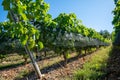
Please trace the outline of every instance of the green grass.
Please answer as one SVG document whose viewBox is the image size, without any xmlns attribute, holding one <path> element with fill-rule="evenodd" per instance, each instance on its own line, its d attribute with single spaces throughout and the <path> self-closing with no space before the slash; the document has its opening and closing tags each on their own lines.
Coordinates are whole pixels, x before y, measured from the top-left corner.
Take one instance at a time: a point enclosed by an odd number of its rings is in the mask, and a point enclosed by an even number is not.
<svg viewBox="0 0 120 80">
<path fill-rule="evenodd" d="M 85 63 L 83 66 L 83 69 L 78 70 L 76 71 L 74 76 L 74 80 L 101 80 L 102 76 L 105 75 L 104 70 L 107 64 L 107 60 L 109 57 L 109 52 L 111 48 L 112 47 L 108 47 L 104 49 L 103 47 L 103 49 L 98 51 L 99 52 L 95 52 L 97 53 L 92 56 L 90 61 Z"/>
</svg>

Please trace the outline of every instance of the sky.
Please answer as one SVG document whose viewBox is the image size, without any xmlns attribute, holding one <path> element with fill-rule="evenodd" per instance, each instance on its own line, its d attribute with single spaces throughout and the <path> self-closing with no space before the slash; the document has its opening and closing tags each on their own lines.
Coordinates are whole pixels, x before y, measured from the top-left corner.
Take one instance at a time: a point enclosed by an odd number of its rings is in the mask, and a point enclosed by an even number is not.
<svg viewBox="0 0 120 80">
<path fill-rule="evenodd" d="M 113 25 L 111 23 L 113 19 L 113 16 L 112 11 L 113 11 L 115 6 L 114 4 L 114 0 L 43 0 L 47 3 L 50 4 L 50 9 L 48 13 L 50 13 L 51 14 L 53 18 L 55 18 L 61 13 L 75 13 L 78 19 L 82 20 L 83 24 L 87 27 L 93 28 L 94 29 L 99 32 L 101 30 L 109 30 L 107 31 L 112 32 L 113 30 Z M 8 19 L 6 18 L 7 12 L 4 11 L 2 5 L 1 6 L 2 0 L 0 0 L 0 22 L 2 22 Z"/>
</svg>

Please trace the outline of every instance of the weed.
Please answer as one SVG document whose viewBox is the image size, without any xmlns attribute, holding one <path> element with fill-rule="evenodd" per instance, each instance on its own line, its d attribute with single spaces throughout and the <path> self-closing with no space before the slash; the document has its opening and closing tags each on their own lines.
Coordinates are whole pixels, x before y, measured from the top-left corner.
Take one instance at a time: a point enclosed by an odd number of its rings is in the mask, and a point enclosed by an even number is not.
<svg viewBox="0 0 120 80">
<path fill-rule="evenodd" d="M 107 60 L 109 56 L 109 51 L 111 47 L 109 47 L 107 48 L 97 52 L 95 55 L 93 55 L 90 62 L 86 62 L 83 67 L 83 69 L 76 71 L 74 76 L 74 80 L 101 80 L 102 77 L 105 73 L 101 70 L 106 67 Z"/>
</svg>

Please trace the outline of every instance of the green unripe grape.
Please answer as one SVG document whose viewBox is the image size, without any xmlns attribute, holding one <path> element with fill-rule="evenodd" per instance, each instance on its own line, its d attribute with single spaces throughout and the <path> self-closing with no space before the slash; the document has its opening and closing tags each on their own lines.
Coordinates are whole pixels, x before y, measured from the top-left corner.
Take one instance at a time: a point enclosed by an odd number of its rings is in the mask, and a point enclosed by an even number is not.
<svg viewBox="0 0 120 80">
<path fill-rule="evenodd" d="M 28 31 L 27 28 L 24 28 L 24 33 L 25 35 Z"/>
<path fill-rule="evenodd" d="M 44 47 L 42 42 L 38 42 L 38 45 L 39 49 L 45 48 Z"/>
<path fill-rule="evenodd" d="M 68 53 L 69 52 L 65 53 L 65 56 L 68 58 L 70 58 L 70 54 Z"/>
<path fill-rule="evenodd" d="M 31 34 L 35 34 L 36 32 L 37 31 L 33 28 L 31 28 L 30 31 Z"/>
<path fill-rule="evenodd" d="M 28 42 L 30 44 L 28 46 L 30 49 L 34 47 L 35 46 L 35 42 L 33 38 L 31 37 Z"/>
<path fill-rule="evenodd" d="M 23 46 L 24 45 L 26 44 L 28 40 L 28 36 L 27 35 L 23 35 L 23 37 L 22 35 L 20 39 Z"/>
</svg>

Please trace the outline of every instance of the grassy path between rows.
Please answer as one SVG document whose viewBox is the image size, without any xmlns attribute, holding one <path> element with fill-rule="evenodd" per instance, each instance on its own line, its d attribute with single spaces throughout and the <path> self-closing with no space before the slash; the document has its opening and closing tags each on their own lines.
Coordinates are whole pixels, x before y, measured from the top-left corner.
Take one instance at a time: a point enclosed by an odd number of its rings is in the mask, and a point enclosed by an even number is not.
<svg viewBox="0 0 120 80">
<path fill-rule="evenodd" d="M 106 75 L 105 71 L 107 66 L 107 60 L 108 60 L 111 49 L 111 46 L 110 46 L 106 48 L 104 48 L 98 51 L 93 55 L 91 56 L 91 60 L 90 60 L 83 65 L 83 69 L 82 69 L 75 71 L 74 78 L 73 80 L 103 80 L 104 75 Z"/>
</svg>

